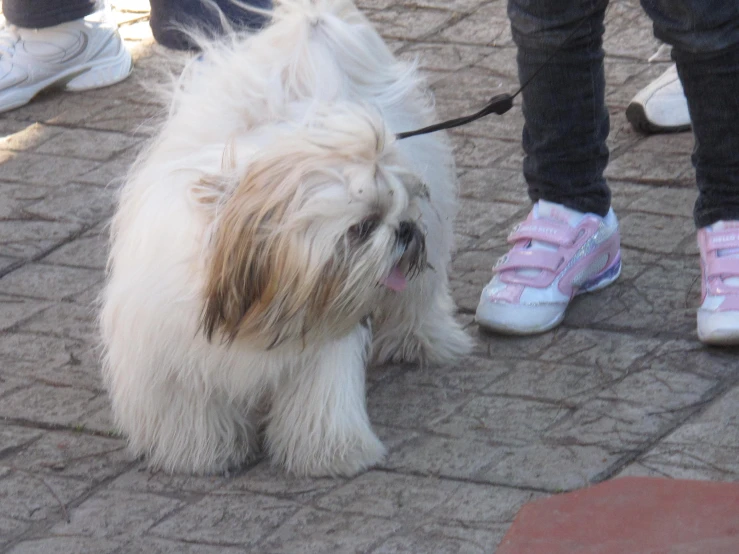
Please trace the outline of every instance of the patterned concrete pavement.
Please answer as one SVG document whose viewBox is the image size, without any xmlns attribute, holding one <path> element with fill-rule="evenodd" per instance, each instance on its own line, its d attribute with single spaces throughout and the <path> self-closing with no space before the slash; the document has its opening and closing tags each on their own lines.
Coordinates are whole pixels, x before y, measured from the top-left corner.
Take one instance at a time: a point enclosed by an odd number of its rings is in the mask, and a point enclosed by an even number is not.
<svg viewBox="0 0 739 554">
<path fill-rule="evenodd" d="M 608 102 L 612 115 L 610 180 L 622 225 L 624 273 L 615 286 L 576 301 L 561 329 L 535 338 L 502 338 L 479 333 L 471 321 L 481 286 L 488 280 L 491 262 L 505 250 L 505 234 L 529 210 L 521 176 L 520 107 L 503 117 L 481 121 L 453 132 L 461 184 L 461 212 L 457 225 L 458 244 L 453 273 L 454 295 L 478 345 L 473 355 L 448 368 L 383 367 L 371 370 L 368 379 L 368 403 L 373 424 L 391 452 L 382 466 L 352 479 L 293 479 L 261 462 L 229 475 L 200 478 L 149 472 L 129 456 L 112 423 L 99 375 L 92 303 L 101 286 L 106 253 L 105 230 L 120 179 L 162 111 L 143 84 L 167 63 L 150 36 L 145 3 L 120 1 L 115 6 L 123 33 L 136 57 L 136 75 L 116 87 L 80 94 L 48 94 L 24 108 L 0 116 L 0 256 L 0 552 L 106 553 L 493 552 L 520 506 L 530 500 L 623 475 L 648 475 L 717 480 L 739 479 L 739 368 L 737 350 L 706 348 L 697 341 L 694 325 L 700 287 L 697 252 L 691 214 L 695 193 L 689 156 L 694 142 L 690 134 L 645 137 L 632 131 L 623 114 L 630 97 L 667 67 L 667 60 L 646 62 L 659 47 L 636 0 L 614 0 L 608 16 L 607 51 Z M 434 90 L 442 118 L 470 112 L 496 92 L 512 90 L 516 82 L 513 46 L 502 0 L 363 0 L 360 5 L 403 58 L 419 56 Z"/>
</svg>

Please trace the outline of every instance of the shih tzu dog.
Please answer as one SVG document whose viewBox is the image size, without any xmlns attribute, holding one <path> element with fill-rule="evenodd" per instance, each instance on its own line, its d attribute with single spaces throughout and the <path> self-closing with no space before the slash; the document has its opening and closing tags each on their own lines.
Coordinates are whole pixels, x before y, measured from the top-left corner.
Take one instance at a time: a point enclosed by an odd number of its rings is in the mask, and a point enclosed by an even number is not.
<svg viewBox="0 0 739 554">
<path fill-rule="evenodd" d="M 455 208 L 455 172 L 449 145 L 438 135 L 396 141 L 395 133 L 432 123 L 433 107 L 413 66 L 396 60 L 373 28 L 349 0 L 281 0 L 265 30 L 250 36 L 231 33 L 227 39 L 204 45 L 204 55 L 187 68 L 175 89 L 170 115 L 148 149 L 140 156 L 123 187 L 113 225 L 108 281 L 102 297 L 101 326 L 104 350 L 104 373 L 117 426 L 127 435 L 133 453 L 147 456 L 153 468 L 210 474 L 242 464 L 263 447 L 275 463 L 298 475 L 352 475 L 381 461 L 385 450 L 371 428 L 365 404 L 365 367 L 370 362 L 407 361 L 446 363 L 465 355 L 472 343 L 456 321 L 447 279 Z"/>
</svg>

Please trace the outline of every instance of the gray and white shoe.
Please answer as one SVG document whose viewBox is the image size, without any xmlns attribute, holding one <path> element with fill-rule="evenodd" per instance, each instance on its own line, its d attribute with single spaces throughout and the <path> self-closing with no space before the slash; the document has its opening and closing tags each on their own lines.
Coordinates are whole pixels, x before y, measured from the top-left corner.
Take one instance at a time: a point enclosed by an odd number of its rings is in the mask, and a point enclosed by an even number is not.
<svg viewBox="0 0 739 554">
<path fill-rule="evenodd" d="M 692 126 L 686 98 L 674 64 L 665 73 L 637 93 L 626 109 L 626 116 L 628 120 L 636 130 L 647 133 L 674 132 L 688 130 Z"/>
<path fill-rule="evenodd" d="M 110 22 L 105 12 L 97 12 L 85 18 L 42 29 L 29 29 L 16 27 L 6 23 L 0 30 L 0 112 L 4 112 L 26 104 L 37 94 L 46 88 L 57 87 L 72 91 L 81 91 L 108 86 L 124 80 L 131 73 L 132 67 L 131 56 L 125 47 L 114 22 Z"/>
</svg>

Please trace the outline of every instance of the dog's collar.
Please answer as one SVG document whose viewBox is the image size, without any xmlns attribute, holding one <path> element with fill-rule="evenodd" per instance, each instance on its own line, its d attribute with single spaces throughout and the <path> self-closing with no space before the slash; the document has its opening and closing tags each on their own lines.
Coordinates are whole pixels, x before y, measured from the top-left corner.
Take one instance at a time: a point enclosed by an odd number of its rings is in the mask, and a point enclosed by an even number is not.
<svg viewBox="0 0 739 554">
<path fill-rule="evenodd" d="M 396 135 L 396 139 L 400 140 L 411 137 L 435 132 L 441 130 L 453 128 L 467 124 L 493 113 L 502 115 L 509 111 L 513 105 L 513 101 L 531 82 L 571 40 L 589 16 L 582 17 L 577 25 L 555 50 L 518 89 L 515 93 L 511 94 L 505 93 L 494 96 L 482 109 L 473 114 L 445 121 L 415 130 L 398 133 Z"/>
</svg>

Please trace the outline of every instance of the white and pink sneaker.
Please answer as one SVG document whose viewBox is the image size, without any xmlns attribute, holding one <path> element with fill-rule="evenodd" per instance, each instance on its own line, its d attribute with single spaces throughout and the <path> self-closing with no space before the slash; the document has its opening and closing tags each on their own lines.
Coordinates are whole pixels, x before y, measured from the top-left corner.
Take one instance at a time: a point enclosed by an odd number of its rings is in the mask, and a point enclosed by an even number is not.
<svg viewBox="0 0 739 554">
<path fill-rule="evenodd" d="M 534 206 L 526 220 L 515 227 L 507 241 L 515 246 L 493 266 L 494 277 L 483 290 L 476 314 L 476 321 L 483 327 L 506 334 L 527 335 L 550 330 L 562 322 L 567 306 L 575 295 L 600 289 L 614 282 L 620 274 L 621 264 L 619 226 L 612 208 L 604 218 L 591 213 L 585 214 L 541 199 Z"/>
<path fill-rule="evenodd" d="M 697 314 L 697 329 L 699 338 L 702 342 L 710 344 L 739 344 L 739 221 L 720 221 L 698 231 L 698 241 L 700 253 L 702 276 L 702 302 Z"/>
</svg>

